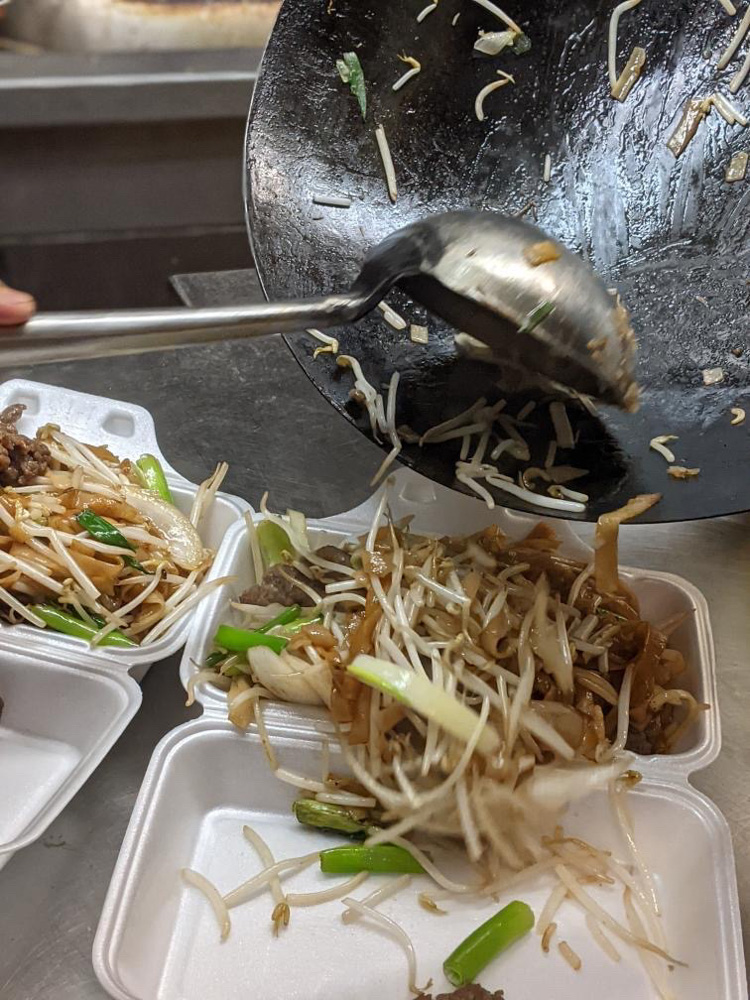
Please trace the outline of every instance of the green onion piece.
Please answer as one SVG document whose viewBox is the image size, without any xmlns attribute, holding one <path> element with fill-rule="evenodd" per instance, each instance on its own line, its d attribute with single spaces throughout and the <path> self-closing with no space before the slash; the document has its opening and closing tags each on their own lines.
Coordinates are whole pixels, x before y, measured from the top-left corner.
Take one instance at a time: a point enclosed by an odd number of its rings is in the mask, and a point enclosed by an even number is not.
<svg viewBox="0 0 750 1000">
<path fill-rule="evenodd" d="M 347 52 L 343 54 L 343 59 L 336 59 L 336 66 L 342 81 L 348 84 L 352 92 L 357 99 L 363 119 L 366 119 L 367 101 L 364 73 L 358 57 L 355 52 Z"/>
<path fill-rule="evenodd" d="M 544 301 L 532 310 L 526 317 L 519 329 L 518 333 L 530 333 L 548 317 L 555 309 L 554 304 L 550 301 Z"/>
<path fill-rule="evenodd" d="M 350 72 L 348 67 L 343 59 L 336 59 L 336 66 L 340 76 L 342 82 L 346 83 L 350 83 Z"/>
<path fill-rule="evenodd" d="M 423 874 L 424 870 L 418 861 L 405 849 L 395 845 L 384 844 L 371 847 L 360 845 L 348 845 L 324 850 L 320 852 L 320 867 L 322 872 L 330 874 L 356 874 L 364 871 L 383 874 L 396 873 Z"/>
<path fill-rule="evenodd" d="M 52 605 L 31 605 L 30 610 L 46 623 L 48 627 L 55 631 L 81 639 L 90 640 L 98 633 L 99 627 L 95 627 L 72 615 Z M 107 634 L 97 645 L 132 648 L 138 645 L 135 641 L 120 631 L 116 630 Z"/>
<path fill-rule="evenodd" d="M 387 661 L 363 654 L 358 656 L 346 669 L 362 682 L 383 692 L 435 722 L 452 735 L 466 743 L 471 739 L 479 722 L 478 714 L 423 675 L 416 674 L 413 670 Z M 477 743 L 477 751 L 485 756 L 490 756 L 497 751 L 500 745 L 500 738 L 495 728 L 485 725 Z"/>
<path fill-rule="evenodd" d="M 533 912 L 526 903 L 517 900 L 510 903 L 470 934 L 452 953 L 443 964 L 444 973 L 452 985 L 459 987 L 473 982 L 479 974 L 495 957 L 529 932 L 533 927 L 535 918 Z"/>
<path fill-rule="evenodd" d="M 298 618 L 289 624 L 284 626 L 282 630 L 283 634 L 287 636 L 291 636 L 297 633 L 306 626 L 323 620 L 323 615 L 320 614 Z"/>
<path fill-rule="evenodd" d="M 274 628 L 287 625 L 295 621 L 300 615 L 301 609 L 299 605 L 292 605 L 281 612 L 262 626 L 255 630 L 260 633 L 266 633 Z"/>
<path fill-rule="evenodd" d="M 89 510 L 83 510 L 77 517 L 78 523 L 94 538 L 102 543 L 124 548 L 135 550 L 135 546 L 125 538 L 117 528 L 108 521 Z M 123 556 L 125 564 L 143 573 L 148 573 L 139 561 L 131 556 Z"/>
<path fill-rule="evenodd" d="M 137 465 L 141 472 L 146 483 L 147 488 L 159 495 L 162 499 L 169 503 L 174 505 L 174 501 L 162 467 L 160 463 L 156 457 L 150 454 L 145 454 L 137 460 Z"/>
<path fill-rule="evenodd" d="M 277 564 L 285 561 L 285 553 L 290 556 L 294 554 L 294 548 L 287 533 L 282 527 L 271 521 L 264 520 L 257 525 L 256 530 L 257 537 L 266 570 Z"/>
<path fill-rule="evenodd" d="M 233 654 L 223 663 L 220 669 L 220 674 L 227 677 L 250 676 L 250 667 L 246 660 L 239 654 Z"/>
<path fill-rule="evenodd" d="M 322 802 L 312 799 L 303 798 L 295 801 L 292 808 L 296 819 L 300 824 L 322 829 L 352 835 L 365 835 L 373 829 L 372 825 L 364 823 L 352 810 L 345 807 Z"/>
<path fill-rule="evenodd" d="M 135 546 L 123 536 L 119 530 L 107 520 L 89 510 L 85 509 L 78 514 L 76 520 L 93 538 L 105 544 L 135 550 Z"/>
<path fill-rule="evenodd" d="M 222 650 L 217 650 L 210 654 L 207 658 L 204 665 L 204 669 L 214 669 L 224 676 L 231 677 L 235 677 L 250 674 L 249 664 L 245 663 L 241 655 L 236 653 L 230 654 Z"/>
<path fill-rule="evenodd" d="M 278 654 L 284 649 L 288 640 L 282 637 L 269 635 L 256 631 L 245 630 L 222 624 L 218 629 L 214 641 L 215 645 L 233 652 L 244 652 L 251 648 L 259 646 L 267 646 Z"/>
<path fill-rule="evenodd" d="M 150 571 L 146 570 L 138 560 L 131 556 L 123 556 L 122 558 L 126 565 L 148 575 L 153 575 Z"/>
</svg>

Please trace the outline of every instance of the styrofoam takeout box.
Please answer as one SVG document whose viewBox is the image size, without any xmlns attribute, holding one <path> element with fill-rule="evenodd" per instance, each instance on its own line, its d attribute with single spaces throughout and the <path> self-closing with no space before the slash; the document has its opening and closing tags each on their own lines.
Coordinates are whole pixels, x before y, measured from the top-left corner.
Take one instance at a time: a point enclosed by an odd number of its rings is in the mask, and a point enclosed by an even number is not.
<svg viewBox="0 0 750 1000">
<path fill-rule="evenodd" d="M 183 646 L 190 623 L 188 614 L 149 647 L 131 649 L 91 648 L 83 641 L 31 626 L 0 626 L 0 695 L 6 703 L 0 721 L 0 869 L 16 851 L 37 839 L 92 773 L 116 741 L 141 705 L 139 682 L 151 663 L 164 659 Z M 120 457 L 134 459 L 147 452 L 156 455 L 162 463 L 177 506 L 187 513 L 198 488 L 171 467 L 159 450 L 152 416 L 140 406 L 19 379 L 0 384 L 0 410 L 16 402 L 27 406 L 18 429 L 32 436 L 40 425 L 50 422 L 85 442 L 105 445 Z M 199 530 L 207 546 L 218 551 L 230 526 L 249 508 L 243 500 L 219 493 Z M 207 578 L 217 576 L 214 565 Z"/>
<path fill-rule="evenodd" d="M 247 822 L 264 835 L 277 859 L 301 854 L 336 841 L 298 825 L 290 812 L 296 791 L 272 776 L 254 728 L 243 735 L 226 721 L 226 696 L 206 685 L 196 690 L 205 710 L 201 718 L 171 731 L 154 751 L 115 869 L 94 943 L 94 968 L 104 988 L 118 1000 L 344 1000 L 395 1000 L 406 997 L 406 963 L 400 946 L 375 926 L 341 924 L 341 902 L 292 911 L 291 925 L 277 939 L 272 933 L 268 893 L 232 911 L 232 933 L 220 944 L 215 918 L 202 895 L 181 883 L 180 868 L 193 867 L 226 893 L 262 867 L 240 831 Z M 712 642 L 706 602 L 694 586 L 670 574 L 636 570 L 626 573 L 648 619 L 659 621 L 683 610 L 691 612 L 672 637 L 689 664 L 685 686 L 710 706 L 673 756 L 636 758 L 644 779 L 630 797 L 639 846 L 656 879 L 669 948 L 690 965 L 670 972 L 670 982 L 680 1000 L 747 1000 L 733 854 L 727 824 L 713 804 L 689 786 L 688 776 L 714 759 L 721 745 Z M 636 954 L 626 946 L 617 965 L 604 955 L 587 931 L 582 913 L 567 902 L 558 914 L 557 940 L 566 939 L 583 959 L 583 969 L 575 974 L 555 951 L 544 956 L 534 933 L 485 970 L 480 979 L 488 989 L 504 988 L 509 1000 L 542 997 L 569 1000 L 597 996 L 615 1000 L 644 1000 L 654 995 Z M 402 469 L 393 478 L 391 507 L 395 518 L 414 513 L 413 530 L 440 535 L 466 533 L 496 521 L 511 537 L 525 534 L 535 518 L 502 510 L 495 511 Z M 458 942 L 509 899 L 488 902 L 446 902 L 450 915 L 438 918 L 417 906 L 420 880 L 380 908 L 407 929 L 417 950 L 419 984 L 432 977 L 436 994 L 450 989 L 442 974 L 442 962 Z M 227 602 L 255 580 L 244 525 L 230 528 L 217 569 L 237 576 L 237 583 L 211 596 L 196 615 L 182 662 L 184 684 L 209 652 L 217 625 L 233 619 Z M 322 763 L 321 712 L 268 703 L 264 714 L 282 765 L 318 778 Z M 568 810 L 565 829 L 624 856 L 605 794 L 594 794 Z M 360 534 L 369 527 L 379 495 L 350 512 L 309 524 L 320 540 Z M 553 883 L 542 877 L 515 890 L 539 914 Z M 592 555 L 569 525 L 556 521 L 567 554 L 587 559 Z M 295 891 L 309 891 L 332 883 L 313 868 L 292 879 Z M 623 919 L 620 895 L 604 887 L 597 896 L 614 915 Z M 373 876 L 355 895 L 361 898 L 377 884 Z"/>
</svg>

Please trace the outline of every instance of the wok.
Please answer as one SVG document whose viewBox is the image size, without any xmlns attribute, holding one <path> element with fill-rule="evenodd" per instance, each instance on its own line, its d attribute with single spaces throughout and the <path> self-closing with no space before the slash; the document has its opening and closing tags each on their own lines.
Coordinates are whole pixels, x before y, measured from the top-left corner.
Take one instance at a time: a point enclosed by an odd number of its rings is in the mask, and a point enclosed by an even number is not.
<svg viewBox="0 0 750 1000">
<path fill-rule="evenodd" d="M 607 32 L 611 8 L 593 0 L 538 0 L 531 11 L 516 3 L 506 8 L 533 43 L 528 54 L 487 57 L 472 50 L 479 32 L 505 28 L 491 13 L 469 0 L 443 0 L 418 24 L 422 0 L 286 0 L 270 38 L 252 101 L 247 131 L 245 196 L 248 227 L 262 288 L 270 299 L 312 296 L 344 285 L 356 275 L 367 250 L 398 228 L 434 212 L 474 208 L 529 215 L 539 226 L 588 260 L 629 306 L 639 343 L 636 373 L 643 390 L 641 410 L 633 416 L 603 405 L 596 416 L 569 408 L 578 439 L 575 452 L 557 459 L 588 469 L 589 475 L 570 484 L 592 498 L 582 519 L 591 519 L 646 490 L 664 495 L 642 520 L 671 521 L 747 510 L 748 423 L 732 426 L 731 408 L 750 404 L 747 357 L 748 241 L 750 186 L 723 180 L 730 156 L 748 142 L 743 128 L 728 126 L 714 110 L 677 161 L 666 145 L 687 99 L 727 89 L 737 61 L 717 76 L 715 65 L 737 24 L 712 0 L 671 5 L 645 4 L 622 16 L 618 36 L 618 70 L 636 43 L 647 50 L 644 73 L 624 103 L 611 99 L 607 75 Z M 387 301 L 411 323 L 429 326 L 429 344 L 420 346 L 376 316 L 336 331 L 343 352 L 357 356 L 369 381 L 382 392 L 395 369 L 401 373 L 396 422 L 421 432 L 484 397 L 507 400 L 510 415 L 534 397 L 539 405 L 520 429 L 531 445 L 533 464 L 542 464 L 551 433 L 544 393 L 505 380 L 499 368 L 461 355 L 451 330 L 395 291 Z M 285 337 L 298 362 L 326 398 L 365 434 L 370 434 L 368 417 L 349 397 L 353 378 L 329 355 L 313 356 L 318 343 L 301 332 Z M 456 442 L 431 447 L 405 446 L 401 460 L 433 479 L 455 487 Z M 369 104 L 366 120 L 336 71 L 336 58 L 355 50 L 364 69 Z M 668 476 L 666 459 L 649 448 L 651 438 L 672 433 L 676 464 L 700 468 L 699 476 L 680 482 Z M 398 181 L 398 200 L 390 202 L 374 135 L 377 123 L 386 130 Z M 483 122 L 474 113 L 475 96 L 502 68 L 516 80 L 487 97 Z M 397 58 L 402 51 L 420 60 L 422 71 L 397 92 L 391 87 L 406 67 Z M 315 203 L 330 196 L 350 198 L 349 209 Z M 703 371 L 720 367 L 724 381 L 706 386 Z M 521 500 L 502 495 L 504 505 L 534 511 Z M 545 156 L 552 162 L 549 183 L 543 181 Z M 500 469 L 515 476 L 512 459 Z"/>
</svg>

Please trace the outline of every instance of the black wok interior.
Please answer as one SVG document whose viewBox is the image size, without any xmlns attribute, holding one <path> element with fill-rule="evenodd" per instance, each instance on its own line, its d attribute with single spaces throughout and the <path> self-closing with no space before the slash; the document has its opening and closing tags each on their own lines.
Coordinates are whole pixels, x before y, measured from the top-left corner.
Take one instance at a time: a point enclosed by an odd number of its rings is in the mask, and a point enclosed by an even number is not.
<svg viewBox="0 0 750 1000">
<path fill-rule="evenodd" d="M 504 25 L 471 0 L 442 0 L 420 25 L 416 20 L 424 0 L 285 0 L 256 87 L 247 134 L 246 197 L 248 224 L 261 282 L 269 298 L 305 296 L 349 287 L 367 250 L 395 229 L 432 212 L 469 207 L 528 214 L 544 229 L 587 258 L 607 282 L 619 289 L 632 314 L 640 347 L 636 374 L 644 390 L 641 410 L 634 417 L 603 407 L 600 421 L 583 412 L 574 419 L 580 437 L 575 455 L 560 460 L 591 469 L 589 477 L 573 484 L 592 497 L 583 519 L 592 519 L 640 492 L 663 492 L 663 498 L 643 520 L 676 520 L 742 511 L 750 507 L 746 462 L 750 424 L 731 426 L 730 408 L 748 405 L 748 239 L 750 183 L 726 184 L 724 174 L 731 155 L 749 143 L 745 129 L 729 126 L 714 110 L 677 162 L 665 145 L 688 98 L 727 90 L 737 62 L 717 77 L 715 65 L 736 25 L 714 0 L 644 5 L 622 16 L 619 33 L 619 69 L 636 43 L 648 51 L 643 75 L 624 104 L 609 97 L 606 40 L 610 9 L 595 0 L 542 0 L 504 5 L 532 40 L 528 55 L 481 56 L 472 49 L 478 30 L 500 30 Z M 530 397 L 514 398 L 497 386 L 498 370 L 457 356 L 452 329 L 429 317 L 396 290 L 388 301 L 411 322 L 428 325 L 431 343 L 421 347 L 383 322 L 380 312 L 337 332 L 342 351 L 358 357 L 369 380 L 383 390 L 394 370 L 402 372 L 397 421 L 421 431 L 471 404 L 479 395 L 506 396 L 512 414 Z M 369 434 L 367 415 L 348 399 L 352 381 L 329 354 L 312 359 L 316 343 L 304 332 L 286 339 L 303 368 L 333 405 Z M 452 486 L 457 447 L 455 442 L 431 448 L 405 447 L 402 460 L 427 475 Z M 334 61 L 349 50 L 356 50 L 365 72 L 369 105 L 365 122 Z M 674 481 L 648 441 L 658 434 L 675 434 L 676 463 L 702 470 L 694 480 Z M 400 188 L 396 205 L 390 203 L 374 136 L 375 124 L 385 126 Z M 500 68 L 513 74 L 516 82 L 488 96 L 483 123 L 474 116 L 474 97 Z M 532 464 L 541 464 L 551 431 L 545 417 L 524 430 L 534 446 Z M 406 68 L 396 55 L 404 51 L 420 60 L 423 72 L 396 93 L 391 86 Z M 349 209 L 316 205 L 314 195 L 351 197 Z M 706 387 L 701 372 L 722 367 L 724 382 Z M 542 181 L 545 154 L 551 155 L 551 180 Z M 504 505 L 531 510 L 521 501 L 503 495 Z M 741 109 L 748 102 L 742 89 L 734 100 Z"/>
</svg>

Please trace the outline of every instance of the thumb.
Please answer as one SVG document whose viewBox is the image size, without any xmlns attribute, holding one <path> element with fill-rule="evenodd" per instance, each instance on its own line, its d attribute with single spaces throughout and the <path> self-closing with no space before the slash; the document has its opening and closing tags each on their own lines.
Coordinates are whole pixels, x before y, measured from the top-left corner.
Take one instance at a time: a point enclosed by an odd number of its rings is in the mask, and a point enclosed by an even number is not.
<svg viewBox="0 0 750 1000">
<path fill-rule="evenodd" d="M 26 322 L 35 312 L 36 304 L 32 296 L 27 293 L 15 290 L 0 282 L 0 326 L 16 325 Z"/>
</svg>

